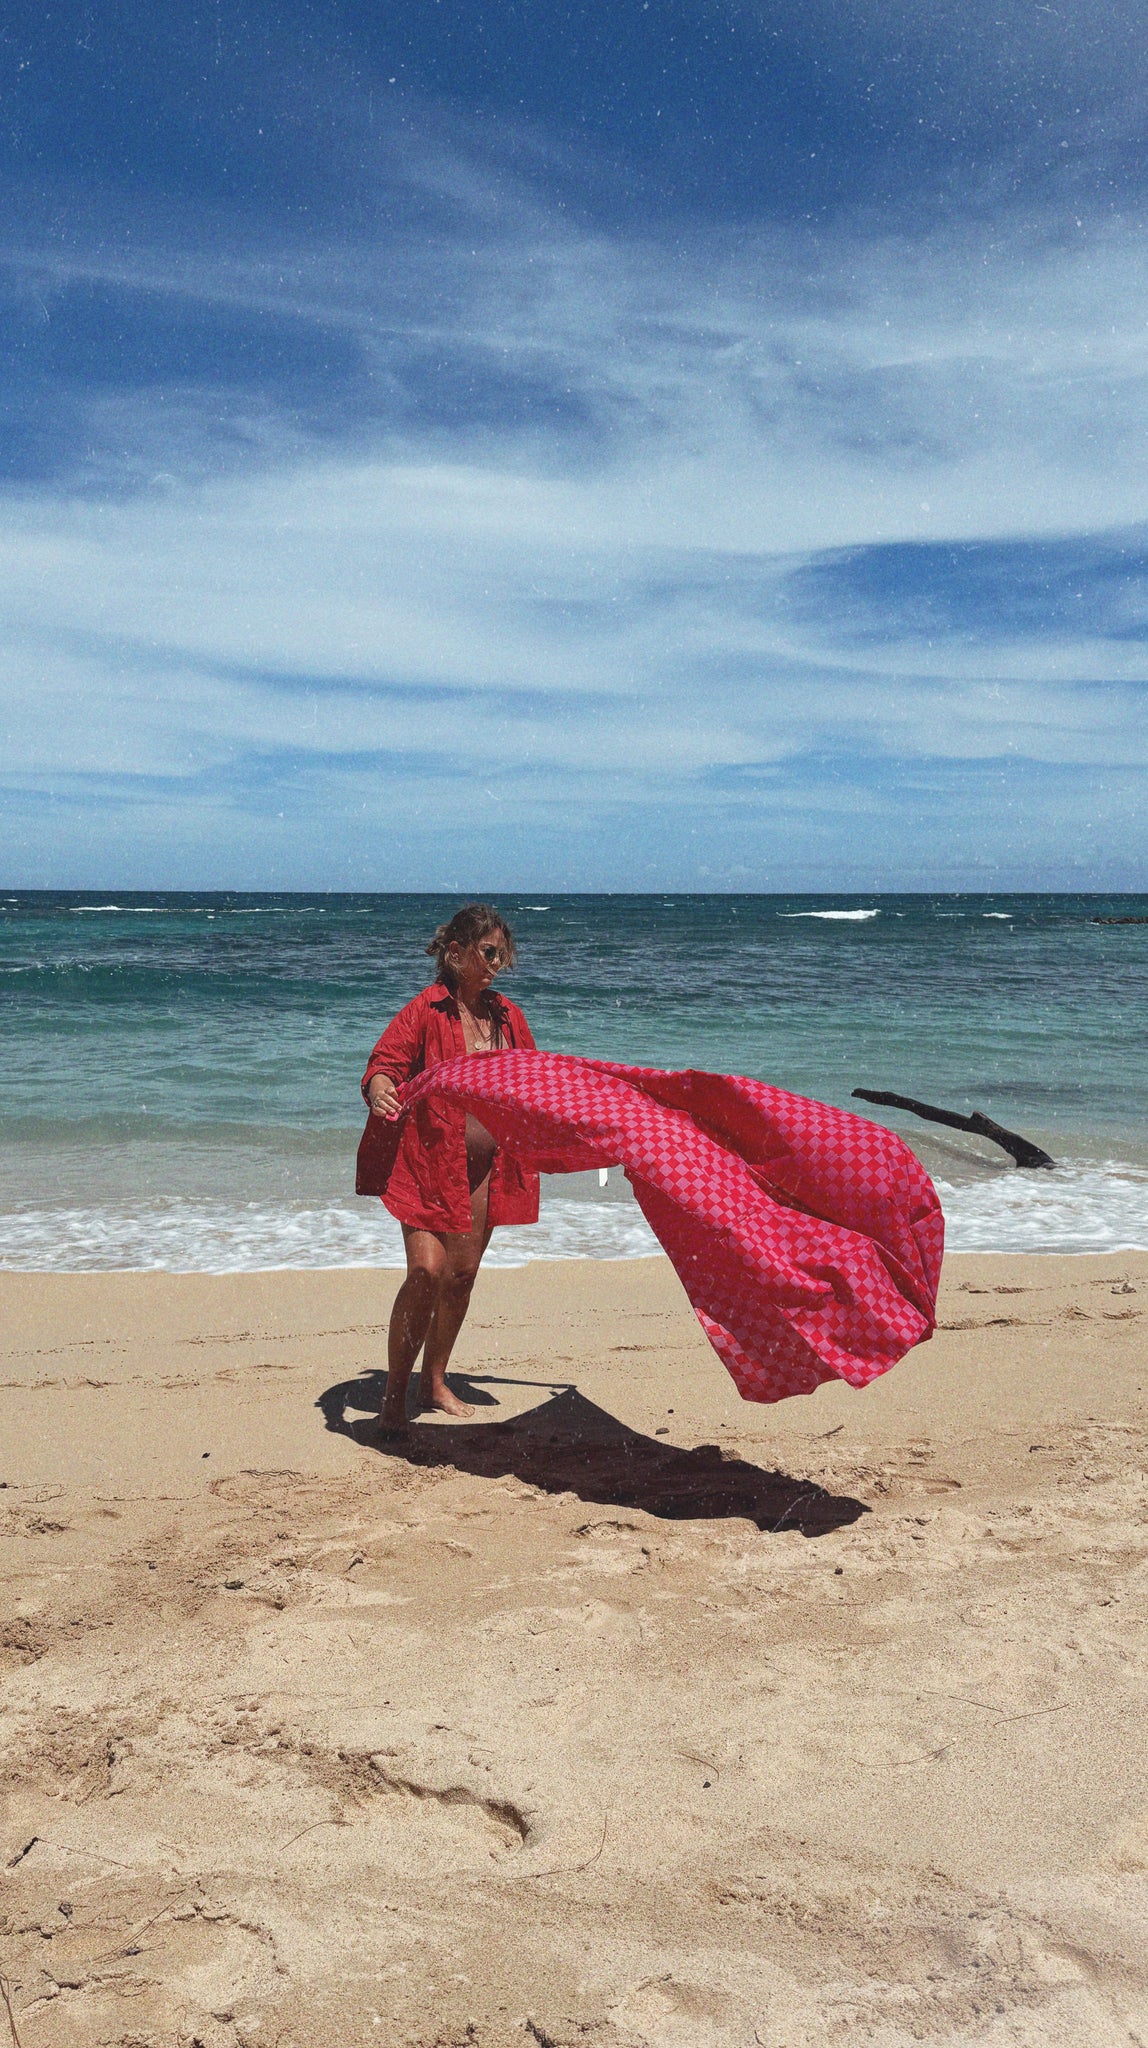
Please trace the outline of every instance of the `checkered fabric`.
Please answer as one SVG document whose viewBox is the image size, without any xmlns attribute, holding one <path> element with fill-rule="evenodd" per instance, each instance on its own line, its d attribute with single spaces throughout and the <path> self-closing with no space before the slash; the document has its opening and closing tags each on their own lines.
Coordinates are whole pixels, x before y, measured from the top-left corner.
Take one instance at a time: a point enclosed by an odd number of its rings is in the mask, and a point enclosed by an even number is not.
<svg viewBox="0 0 1148 2048">
<path fill-rule="evenodd" d="M 745 1399 L 770 1403 L 836 1378 L 862 1388 L 933 1332 L 944 1222 L 933 1184 L 906 1145 L 895 1135 L 861 1117 L 746 1079 L 695 1071 L 663 1072 L 531 1050 L 509 1050 L 499 1055 L 461 1056 L 425 1072 L 399 1090 L 405 1108 L 432 1094 L 469 1111 L 531 1171 L 563 1173 L 622 1163 L 644 1214 L 669 1257 L 707 1335 Z"/>
</svg>

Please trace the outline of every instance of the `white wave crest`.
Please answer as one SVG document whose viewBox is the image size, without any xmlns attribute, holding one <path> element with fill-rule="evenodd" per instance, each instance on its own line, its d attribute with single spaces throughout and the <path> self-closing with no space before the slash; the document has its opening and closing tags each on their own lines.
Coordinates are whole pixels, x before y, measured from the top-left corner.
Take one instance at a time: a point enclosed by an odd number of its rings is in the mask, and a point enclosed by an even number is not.
<svg viewBox="0 0 1148 2048">
<path fill-rule="evenodd" d="M 171 1200 L 141 1205 L 28 1209 L 0 1217 L 0 1269 L 49 1271 L 140 1270 L 223 1272 L 372 1265 L 401 1268 L 404 1262 L 400 1228 L 380 1203 L 361 1200 L 315 1208 Z M 558 1198 L 545 1203 L 539 1225 L 498 1230 L 485 1260 L 494 1267 L 520 1266 L 535 1259 L 622 1258 L 656 1254 L 660 1248 L 635 1203 Z"/>
<path fill-rule="evenodd" d="M 826 921 L 866 921 L 877 917 L 881 914 L 878 908 L 866 908 L 862 909 L 839 909 L 810 911 L 798 913 L 778 913 L 779 917 L 791 920 L 796 919 L 814 919 Z"/>
<path fill-rule="evenodd" d="M 946 1215 L 946 1244 L 949 1251 L 1055 1252 L 1074 1253 L 1148 1249 L 1148 1173 L 1142 1167 L 1105 1163 L 1063 1165 L 1050 1171 L 1006 1171 L 989 1179 L 954 1186 L 936 1181 Z"/>
<path fill-rule="evenodd" d="M 49 1271 L 144 1270 L 219 1272 L 365 1265 L 402 1266 L 400 1228 L 378 1202 L 346 1200 L 318 1206 L 169 1199 L 94 1206 L 29 1207 L 0 1216 L 0 1269 Z M 1114 1162 L 1092 1162 L 1038 1172 L 1005 1171 L 988 1179 L 954 1186 L 939 1179 L 949 1251 L 1068 1252 L 1148 1249 L 1148 1169 Z M 594 1200 L 583 1196 L 545 1196 L 539 1225 L 496 1231 L 486 1263 L 507 1268 L 540 1259 L 620 1259 L 657 1254 L 659 1247 L 633 1199 Z"/>
</svg>

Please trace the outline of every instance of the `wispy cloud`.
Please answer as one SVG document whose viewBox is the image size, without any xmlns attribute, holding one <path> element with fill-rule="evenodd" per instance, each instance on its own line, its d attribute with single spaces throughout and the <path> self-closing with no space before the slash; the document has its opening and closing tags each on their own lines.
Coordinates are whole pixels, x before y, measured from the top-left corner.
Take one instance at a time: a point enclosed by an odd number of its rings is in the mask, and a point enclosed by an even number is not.
<svg viewBox="0 0 1148 2048">
<path fill-rule="evenodd" d="M 424 87 L 374 114 L 378 70 L 350 83 L 357 201 L 302 227 L 288 203 L 242 205 L 222 187 L 192 197 L 164 173 L 149 203 L 100 192 L 53 218 L 48 199 L 0 243 L 0 316 L 15 365 L 0 407 L 0 567 L 11 634 L 2 667 L 7 872 L 15 879 L 59 879 L 65 811 L 71 879 L 305 881 L 397 885 L 496 871 L 500 881 L 791 884 L 804 879 L 1141 879 L 1144 747 L 1148 263 L 1135 213 L 1115 218 L 1065 163 L 1007 183 L 982 162 L 975 203 L 931 205 L 917 227 L 873 186 L 809 220 L 790 208 L 625 206 L 604 132 L 583 151 L 581 204 L 569 200 L 578 156 L 569 128 L 540 107 L 488 134 L 476 109 L 452 125 Z M 1022 50 L 1016 10 L 1001 19 L 1017 42 L 978 87 L 980 31 L 946 59 L 961 145 L 1040 64 L 1071 162 L 1092 162 L 1115 46 L 1083 23 L 1077 62 L 1055 26 Z M 911 7 L 837 14 L 836 63 L 863 47 L 884 80 L 899 50 L 903 115 L 940 31 L 931 13 Z M 731 10 L 737 36 L 782 35 L 797 66 L 816 12 Z M 1136 112 L 1127 94 L 1108 112 L 1103 149 L 1118 156 Z"/>
</svg>

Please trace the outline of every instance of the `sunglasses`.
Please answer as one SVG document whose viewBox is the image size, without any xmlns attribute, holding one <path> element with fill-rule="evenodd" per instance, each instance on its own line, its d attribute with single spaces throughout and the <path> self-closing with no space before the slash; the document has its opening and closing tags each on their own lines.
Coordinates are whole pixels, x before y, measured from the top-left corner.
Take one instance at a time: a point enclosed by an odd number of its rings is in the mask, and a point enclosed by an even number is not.
<svg viewBox="0 0 1148 2048">
<path fill-rule="evenodd" d="M 476 950 L 487 964 L 493 967 L 502 965 L 504 961 L 502 948 L 495 944 L 477 945 Z"/>
</svg>

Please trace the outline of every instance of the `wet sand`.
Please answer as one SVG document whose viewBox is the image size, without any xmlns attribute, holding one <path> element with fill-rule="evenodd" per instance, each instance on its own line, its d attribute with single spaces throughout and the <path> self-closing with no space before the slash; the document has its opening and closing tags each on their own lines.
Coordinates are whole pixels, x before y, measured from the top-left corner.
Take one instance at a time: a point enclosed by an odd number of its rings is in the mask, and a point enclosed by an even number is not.
<svg viewBox="0 0 1148 2048">
<path fill-rule="evenodd" d="M 1 1275 L 4 1890 L 0 1964 L 23 2048 L 346 2048 L 373 2040 L 429 2048 L 812 2048 L 834 2042 L 1097 2046 L 1148 2042 L 1148 1498 L 1143 1455 L 1148 1362 L 1148 1253 L 1095 1257 L 954 1257 L 946 1264 L 939 1335 L 862 1395 L 839 1386 L 769 1409 L 741 1404 L 663 1260 L 553 1264 L 484 1275 L 457 1356 L 459 1389 L 479 1405 L 474 1424 L 422 1423 L 405 1446 L 380 1447 L 370 1428 L 395 1274 L 358 1271 L 231 1276 Z"/>
</svg>

